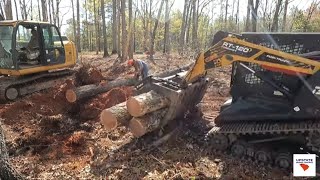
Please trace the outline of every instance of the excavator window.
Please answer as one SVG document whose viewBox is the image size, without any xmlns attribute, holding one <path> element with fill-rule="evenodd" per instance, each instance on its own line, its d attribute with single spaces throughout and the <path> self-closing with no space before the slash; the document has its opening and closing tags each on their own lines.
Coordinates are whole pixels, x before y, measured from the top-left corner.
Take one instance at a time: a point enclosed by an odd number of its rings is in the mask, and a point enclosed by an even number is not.
<svg viewBox="0 0 320 180">
<path fill-rule="evenodd" d="M 34 65 L 38 65 L 40 62 L 40 45 L 41 39 L 39 33 L 38 27 L 36 24 L 32 25 L 33 24 L 28 24 L 24 25 L 22 24 L 18 26 L 16 36 L 16 48 L 19 66 L 20 68 L 24 68 L 33 67 Z"/>
<path fill-rule="evenodd" d="M 61 37 L 58 30 L 55 26 L 49 25 L 43 25 L 42 28 L 44 40 L 45 56 L 46 56 L 45 60 L 47 64 L 52 64 L 63 63 L 65 60 L 65 54 L 64 47 L 62 42 Z"/>
<path fill-rule="evenodd" d="M 0 68 L 9 69 L 10 69 L 14 68 L 12 58 L 11 48 L 12 44 L 12 39 L 13 27 L 11 26 L 0 26 Z"/>
</svg>

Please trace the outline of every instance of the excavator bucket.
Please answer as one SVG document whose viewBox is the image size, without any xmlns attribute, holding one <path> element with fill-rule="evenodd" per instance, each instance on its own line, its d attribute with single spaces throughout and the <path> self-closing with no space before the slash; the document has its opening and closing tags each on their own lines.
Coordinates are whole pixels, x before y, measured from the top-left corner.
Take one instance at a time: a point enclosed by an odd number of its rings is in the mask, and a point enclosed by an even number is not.
<svg viewBox="0 0 320 180">
<path fill-rule="evenodd" d="M 161 127 L 167 124 L 169 121 L 180 118 L 183 118 L 187 112 L 192 112 L 195 108 L 197 104 L 201 101 L 204 95 L 207 88 L 208 83 L 208 79 L 204 78 L 201 78 L 197 81 L 184 86 L 182 86 L 182 82 L 187 72 L 185 71 L 175 75 L 164 78 L 158 78 L 150 76 L 146 78 L 136 85 L 136 89 L 140 92 L 147 92 L 152 90 L 161 95 L 168 98 L 170 101 L 170 105 L 167 113 L 162 121 Z"/>
</svg>

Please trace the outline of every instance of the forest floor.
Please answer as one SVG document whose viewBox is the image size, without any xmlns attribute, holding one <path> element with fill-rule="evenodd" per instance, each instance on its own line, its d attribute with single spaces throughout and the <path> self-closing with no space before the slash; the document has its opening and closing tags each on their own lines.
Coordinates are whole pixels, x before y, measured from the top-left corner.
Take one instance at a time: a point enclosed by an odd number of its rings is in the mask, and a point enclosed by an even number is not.
<svg viewBox="0 0 320 180">
<path fill-rule="evenodd" d="M 290 179 L 289 175 L 277 169 L 259 165 L 243 160 L 235 159 L 225 154 L 213 152 L 200 141 L 208 130 L 207 126 L 218 113 L 220 107 L 229 97 L 229 90 L 230 68 L 212 70 L 208 76 L 211 80 L 210 85 L 200 106 L 206 117 L 212 117 L 205 120 L 186 119 L 180 130 L 173 139 L 153 149 L 143 148 L 155 138 L 151 134 L 139 139 L 134 138 L 127 128 L 120 127 L 110 132 L 105 131 L 99 121 L 99 114 L 102 109 L 107 108 L 124 101 L 132 94 L 132 88 L 128 87 L 115 89 L 82 102 L 77 105 L 67 103 L 64 96 L 65 89 L 75 85 L 73 78 L 57 87 L 31 95 L 12 103 L 0 106 L 0 117 L 2 121 L 11 160 L 14 167 L 29 179 L 150 179 L 190 179 L 194 177 L 204 179 Z M 116 57 L 101 58 L 101 55 L 80 55 L 80 61 L 88 63 L 100 70 L 106 79 L 114 79 L 118 77 L 132 76 L 133 69 L 128 70 L 125 63 L 113 67 Z M 147 60 L 151 67 L 151 74 L 179 67 L 191 63 L 190 59 L 181 58 L 177 56 L 165 57 L 157 56 L 154 64 Z M 137 57 L 144 59 L 146 55 L 137 55 Z"/>
</svg>

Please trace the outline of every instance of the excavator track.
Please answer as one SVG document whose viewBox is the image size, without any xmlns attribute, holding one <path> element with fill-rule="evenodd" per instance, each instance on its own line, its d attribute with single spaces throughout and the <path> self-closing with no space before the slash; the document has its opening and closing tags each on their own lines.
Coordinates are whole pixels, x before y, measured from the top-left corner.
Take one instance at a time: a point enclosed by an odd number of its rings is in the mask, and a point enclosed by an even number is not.
<svg viewBox="0 0 320 180">
<path fill-rule="evenodd" d="M 243 122 L 226 124 L 219 126 L 214 126 L 206 135 L 206 141 L 211 148 L 216 151 L 229 152 L 234 156 L 238 158 L 248 158 L 254 161 L 273 166 L 276 166 L 284 169 L 291 170 L 292 166 L 292 154 L 297 153 L 311 153 L 319 155 L 320 153 L 320 121 L 307 120 L 303 122 L 292 122 L 288 123 L 282 122 L 263 122 L 259 123 L 257 122 L 253 123 Z"/>
<path fill-rule="evenodd" d="M 15 100 L 20 97 L 39 91 L 52 87 L 55 85 L 64 78 L 72 75 L 74 71 L 70 70 L 60 70 L 62 71 L 57 71 L 41 73 L 33 75 L 21 77 L 13 77 L 9 76 L 0 78 L 1 83 L 0 86 L 0 102 L 14 101 Z"/>
</svg>

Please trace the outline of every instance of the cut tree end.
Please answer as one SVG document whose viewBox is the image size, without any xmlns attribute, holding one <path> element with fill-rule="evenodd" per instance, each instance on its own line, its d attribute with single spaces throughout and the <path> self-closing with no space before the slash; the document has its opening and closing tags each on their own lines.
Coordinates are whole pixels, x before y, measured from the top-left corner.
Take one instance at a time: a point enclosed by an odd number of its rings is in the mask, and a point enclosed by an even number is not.
<svg viewBox="0 0 320 180">
<path fill-rule="evenodd" d="M 127 100 L 126 104 L 127 108 L 127 109 L 130 115 L 134 117 L 138 117 L 143 115 L 141 111 L 142 111 L 141 107 L 139 103 L 135 98 L 131 97 Z"/>
<path fill-rule="evenodd" d="M 69 88 L 66 92 L 66 97 L 67 101 L 72 103 L 76 101 L 77 100 L 77 96 L 74 90 L 70 89 Z"/>
<path fill-rule="evenodd" d="M 136 137 L 140 137 L 147 133 L 147 131 L 146 127 L 142 124 L 141 125 L 141 120 L 140 122 L 139 118 L 132 118 L 132 119 L 129 123 L 129 128 L 132 134 Z"/>
<path fill-rule="evenodd" d="M 117 127 L 118 123 L 117 122 L 117 118 L 108 110 L 106 109 L 102 111 L 100 115 L 100 121 L 103 125 L 106 130 L 109 131 Z"/>
</svg>

